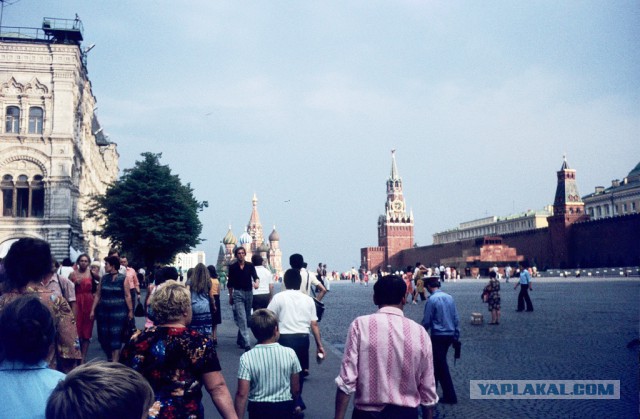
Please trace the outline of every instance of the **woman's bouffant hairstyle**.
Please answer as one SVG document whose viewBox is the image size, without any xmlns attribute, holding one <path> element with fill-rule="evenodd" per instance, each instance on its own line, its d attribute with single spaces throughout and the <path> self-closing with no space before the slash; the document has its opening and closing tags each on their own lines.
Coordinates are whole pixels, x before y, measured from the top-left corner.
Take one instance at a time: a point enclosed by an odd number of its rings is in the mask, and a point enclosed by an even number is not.
<svg viewBox="0 0 640 419">
<path fill-rule="evenodd" d="M 24 287 L 31 281 L 39 282 L 47 275 L 51 273 L 53 262 L 49 244 L 43 240 L 30 238 L 23 238 L 12 244 L 4 260 L 4 265 L 7 277 L 7 284 L 5 289 L 19 289 Z"/>
<path fill-rule="evenodd" d="M 162 287 L 158 287 L 151 297 L 150 305 L 152 310 L 155 324 L 160 325 L 178 320 L 189 310 L 191 305 L 190 294 L 186 287 L 173 280 L 169 280 L 164 283 Z"/>
<path fill-rule="evenodd" d="M 0 360 L 17 361 L 32 365 L 46 359 L 55 336 L 55 327 L 53 318 L 49 309 L 35 296 L 26 295 L 18 298 L 6 306 L 0 315 Z"/>
<path fill-rule="evenodd" d="M 203 263 L 198 263 L 195 267 L 193 272 L 190 278 L 190 290 L 198 294 L 203 294 L 208 296 L 211 288 L 211 279 L 207 268 Z"/>
<path fill-rule="evenodd" d="M 111 418 L 126 419 L 138 419 L 148 416 L 148 411 L 154 402 L 155 397 L 151 386 L 143 376 L 132 368 L 119 363 L 100 361 L 95 361 L 77 367 L 66 375 L 65 379 L 59 382 L 51 394 L 48 400 L 45 413 L 47 419 L 107 419 Z"/>
</svg>

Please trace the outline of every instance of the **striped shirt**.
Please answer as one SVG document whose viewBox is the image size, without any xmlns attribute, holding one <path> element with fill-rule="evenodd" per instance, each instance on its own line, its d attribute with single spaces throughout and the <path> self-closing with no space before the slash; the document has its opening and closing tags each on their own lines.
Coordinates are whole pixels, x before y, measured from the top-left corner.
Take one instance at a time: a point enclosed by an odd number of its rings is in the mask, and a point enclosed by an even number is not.
<svg viewBox="0 0 640 419">
<path fill-rule="evenodd" d="M 428 406 L 435 405 L 438 400 L 434 377 L 431 340 L 423 327 L 414 321 L 404 317 L 402 310 L 394 307 L 383 307 L 375 314 L 358 317 L 352 322 L 349 330 L 339 375 L 335 380 L 339 389 L 349 395 L 355 392 L 354 404 L 357 409 L 368 411 L 380 411 L 388 404 L 407 407 Z"/>
<path fill-rule="evenodd" d="M 295 352 L 290 348 L 284 347 L 277 343 L 258 344 L 251 350 L 243 354 L 240 359 L 238 374 L 239 379 L 250 381 L 249 401 L 258 402 L 280 402 L 292 400 L 290 375 L 301 372 L 301 367 Z"/>
</svg>

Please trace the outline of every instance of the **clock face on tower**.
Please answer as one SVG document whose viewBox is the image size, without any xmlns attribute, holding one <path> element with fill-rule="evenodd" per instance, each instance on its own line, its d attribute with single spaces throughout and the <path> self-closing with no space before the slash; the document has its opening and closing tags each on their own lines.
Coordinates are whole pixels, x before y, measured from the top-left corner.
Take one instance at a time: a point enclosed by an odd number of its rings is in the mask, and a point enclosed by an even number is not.
<svg viewBox="0 0 640 419">
<path fill-rule="evenodd" d="M 403 210 L 403 203 L 400 201 L 394 201 L 392 204 L 392 206 L 393 210 L 399 212 Z"/>
</svg>

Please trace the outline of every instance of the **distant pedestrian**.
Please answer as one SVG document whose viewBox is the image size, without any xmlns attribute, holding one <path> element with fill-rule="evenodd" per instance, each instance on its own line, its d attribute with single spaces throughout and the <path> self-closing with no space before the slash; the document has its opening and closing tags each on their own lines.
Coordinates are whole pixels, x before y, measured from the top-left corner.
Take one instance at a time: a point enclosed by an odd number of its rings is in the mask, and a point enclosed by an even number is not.
<svg viewBox="0 0 640 419">
<path fill-rule="evenodd" d="M 259 286 L 259 278 L 253 265 L 249 262 L 245 261 L 246 251 L 243 247 L 237 247 L 234 252 L 237 261 L 229 266 L 228 291 L 229 289 L 229 303 L 233 308 L 234 319 L 238 329 L 236 344 L 246 351 L 250 350 L 250 342 L 249 329 L 247 323 L 251 313 L 253 298 L 252 290 Z"/>
<path fill-rule="evenodd" d="M 217 327 L 222 321 L 221 315 L 220 292 L 220 283 L 216 269 L 212 264 L 207 266 L 211 280 L 211 286 L 210 295 L 214 300 L 216 309 L 212 314 L 212 338 L 214 346 L 217 346 Z"/>
<path fill-rule="evenodd" d="M 238 383 L 235 398 L 235 411 L 239 418 L 244 418 L 247 399 L 249 403 L 249 419 L 277 419 L 291 417 L 295 409 L 294 402 L 300 393 L 300 375 L 301 367 L 298 359 L 293 349 L 281 345 L 277 342 L 279 338 L 278 319 L 274 313 L 266 309 L 258 309 L 253 313 L 249 322 L 251 330 L 258 342 L 251 350 L 241 356 L 238 374 Z"/>
<path fill-rule="evenodd" d="M 403 315 L 403 308 L 406 302 L 406 285 L 401 277 L 393 275 L 381 277 L 374 285 L 374 303 L 380 308 L 376 313 L 358 317 L 350 325 L 339 375 L 335 380 L 337 386 L 335 406 L 335 419 L 344 419 L 351 395 L 355 393 L 353 418 L 376 418 L 383 419 L 408 418 L 417 419 L 419 415 L 418 406 L 422 406 L 423 418 L 431 417 L 431 408 L 438 400 L 434 379 L 432 346 L 430 338 L 423 327 Z"/>
<path fill-rule="evenodd" d="M 254 254 L 251 259 L 253 265 L 259 278 L 259 287 L 253 289 L 253 300 L 252 307 L 254 311 L 262 308 L 266 308 L 273 297 L 274 283 L 273 274 L 263 265 L 264 261 L 261 255 Z"/>
<path fill-rule="evenodd" d="M 498 325 L 500 318 L 500 284 L 495 271 L 491 271 L 489 274 L 490 279 L 489 283 L 485 286 L 484 291 L 487 295 L 488 310 L 491 312 L 491 320 L 490 325 Z"/>
<path fill-rule="evenodd" d="M 526 311 L 530 312 L 534 311 L 532 303 L 528 293 L 530 291 L 532 291 L 531 276 L 528 270 L 520 267 L 520 272 L 519 281 L 514 288 L 514 291 L 519 286 L 521 287 L 520 292 L 518 296 L 518 302 L 517 311 L 522 312 L 525 308 L 525 302 L 526 304 Z"/>
<path fill-rule="evenodd" d="M 505 267 L 505 275 L 506 283 L 509 283 L 509 280 L 511 276 L 512 270 L 511 266 L 510 265 L 507 265 L 506 269 Z"/>
<path fill-rule="evenodd" d="M 436 384 L 440 384 L 443 394 L 440 403 L 453 404 L 457 403 L 457 397 L 447 363 L 447 353 L 450 346 L 459 339 L 459 319 L 455 303 L 452 297 L 448 294 L 440 290 L 440 283 L 437 278 L 430 278 L 427 284 L 427 289 L 431 295 L 427 301 L 425 306 L 422 324 L 425 328 L 430 331 L 433 349 L 434 372 Z"/>
</svg>

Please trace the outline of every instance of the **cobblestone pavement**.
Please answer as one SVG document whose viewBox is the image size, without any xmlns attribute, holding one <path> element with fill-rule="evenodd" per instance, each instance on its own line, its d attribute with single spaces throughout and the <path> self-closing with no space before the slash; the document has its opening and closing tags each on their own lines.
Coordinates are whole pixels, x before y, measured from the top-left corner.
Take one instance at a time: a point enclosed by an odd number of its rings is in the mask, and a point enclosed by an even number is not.
<svg viewBox="0 0 640 419">
<path fill-rule="evenodd" d="M 639 354 L 638 345 L 627 348 L 628 343 L 639 338 L 640 308 L 640 281 L 636 279 L 573 279 L 545 278 L 534 281 L 534 289 L 531 295 L 535 312 L 515 312 L 518 291 L 513 290 L 514 283 L 502 284 L 502 318 L 499 326 L 487 326 L 489 313 L 479 297 L 487 280 L 466 280 L 444 283 L 442 289 L 452 295 L 456 301 L 461 320 L 462 357 L 454 366 L 452 351 L 449 356 L 450 369 L 458 397 L 457 405 L 437 405 L 435 418 L 468 418 L 472 417 L 515 418 L 545 417 L 578 418 L 602 417 L 637 418 L 639 406 L 638 389 Z M 333 285 L 324 300 L 327 309 L 320 326 L 324 343 L 332 351 L 322 365 L 313 365 L 303 393 L 307 405 L 306 418 L 332 418 L 335 387 L 333 380 L 337 374 L 349 324 L 357 316 L 370 313 L 376 310 L 372 300 L 373 288 L 344 281 Z M 469 381 L 473 379 L 495 380 L 620 380 L 621 396 L 619 400 L 470 400 Z M 242 352 L 235 345 L 235 328 L 227 298 L 222 298 L 223 324 L 219 329 L 219 355 L 226 381 L 233 397 L 235 391 L 238 360 Z M 425 302 L 405 306 L 405 315 L 420 322 Z M 478 326 L 470 325 L 470 312 L 482 312 L 486 323 Z M 204 401 L 207 417 L 219 417 L 205 393 Z M 89 356 L 104 358 L 95 341 Z"/>
</svg>

